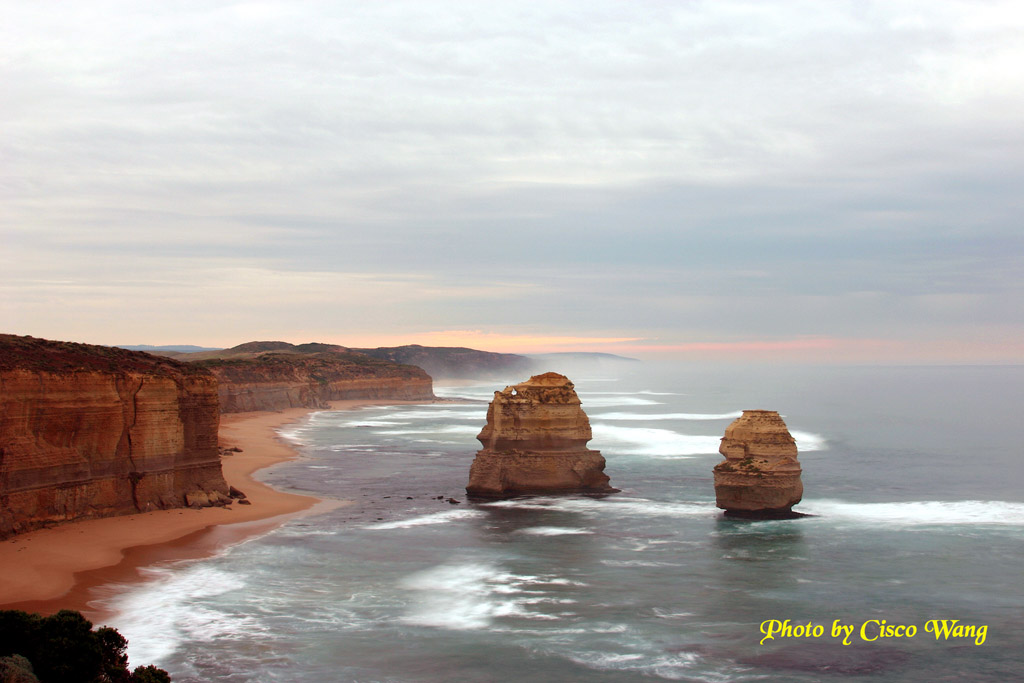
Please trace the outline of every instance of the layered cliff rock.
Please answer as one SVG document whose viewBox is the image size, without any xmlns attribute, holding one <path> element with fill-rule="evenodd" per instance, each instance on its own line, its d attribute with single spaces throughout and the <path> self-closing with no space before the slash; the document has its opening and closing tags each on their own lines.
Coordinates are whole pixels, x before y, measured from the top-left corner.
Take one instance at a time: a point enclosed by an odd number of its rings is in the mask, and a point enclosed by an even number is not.
<svg viewBox="0 0 1024 683">
<path fill-rule="evenodd" d="M 325 408 L 331 400 L 359 399 L 429 400 L 434 398 L 431 377 L 420 368 L 368 357 L 339 346 L 320 344 L 293 345 L 285 342 L 252 342 L 219 352 L 196 354 L 195 365 L 210 370 L 217 378 L 221 412 L 271 411 L 297 407 Z M 190 360 L 191 353 L 178 357 L 183 360 Z"/>
<path fill-rule="evenodd" d="M 477 438 L 484 448 L 477 453 L 471 466 L 467 494 L 476 497 L 504 497 L 532 493 L 585 492 L 604 493 L 616 491 L 609 484 L 609 477 L 604 474 L 605 460 L 599 452 L 585 447 L 592 437 L 591 426 L 571 381 L 563 375 L 549 372 L 496 392 L 487 412 L 487 422 Z"/>
<path fill-rule="evenodd" d="M 714 467 L 714 480 L 717 506 L 736 516 L 763 517 L 791 516 L 791 507 L 801 501 L 803 488 L 796 444 L 785 423 L 777 412 L 764 410 L 745 410 L 742 415 L 727 427 L 719 450 L 727 459 Z"/>
<path fill-rule="evenodd" d="M 63 520 L 115 515 L 195 504 L 227 503 L 228 487 L 221 473 L 217 436 L 219 419 L 216 377 L 201 368 L 126 350 L 0 334 L 0 537 Z"/>
</svg>

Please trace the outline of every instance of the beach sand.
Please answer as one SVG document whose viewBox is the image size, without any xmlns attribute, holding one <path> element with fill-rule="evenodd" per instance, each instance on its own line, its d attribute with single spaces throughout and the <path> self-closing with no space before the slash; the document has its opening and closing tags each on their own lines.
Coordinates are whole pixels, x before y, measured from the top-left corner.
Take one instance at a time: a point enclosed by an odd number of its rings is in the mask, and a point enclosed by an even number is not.
<svg viewBox="0 0 1024 683">
<path fill-rule="evenodd" d="M 296 516 L 322 512 L 348 503 L 277 491 L 252 477 L 256 471 L 298 457 L 297 451 L 278 437 L 276 429 L 302 418 L 313 410 L 300 408 L 277 412 L 246 413 L 221 415 L 220 445 L 241 448 L 242 452 L 221 458 L 226 482 L 244 492 L 252 505 L 234 504 L 228 508 L 174 509 L 67 523 L 19 535 L 0 542 L 0 608 L 49 613 L 65 608 L 79 610 L 94 621 L 105 616 L 89 607 L 91 589 L 100 585 L 142 580 L 139 568 L 161 561 L 213 556 L 225 547 L 267 531 Z M 418 402 L 354 400 L 331 402 L 332 410 L 347 410 L 367 405 L 386 405 Z"/>
</svg>

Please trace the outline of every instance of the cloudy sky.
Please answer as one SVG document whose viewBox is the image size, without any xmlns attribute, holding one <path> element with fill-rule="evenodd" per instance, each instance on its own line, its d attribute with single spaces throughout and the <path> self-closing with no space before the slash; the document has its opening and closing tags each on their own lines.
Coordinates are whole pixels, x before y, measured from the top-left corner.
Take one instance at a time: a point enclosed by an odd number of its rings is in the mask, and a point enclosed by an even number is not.
<svg viewBox="0 0 1024 683">
<path fill-rule="evenodd" d="M 1 1 L 0 32 L 0 312 L 5 332 L 96 343 L 230 345 L 254 339 L 329 341 L 348 345 L 455 344 L 502 351 L 591 350 L 692 357 L 904 362 L 1024 362 L 1024 5 L 1018 2 L 630 0 L 296 2 Z"/>
</svg>

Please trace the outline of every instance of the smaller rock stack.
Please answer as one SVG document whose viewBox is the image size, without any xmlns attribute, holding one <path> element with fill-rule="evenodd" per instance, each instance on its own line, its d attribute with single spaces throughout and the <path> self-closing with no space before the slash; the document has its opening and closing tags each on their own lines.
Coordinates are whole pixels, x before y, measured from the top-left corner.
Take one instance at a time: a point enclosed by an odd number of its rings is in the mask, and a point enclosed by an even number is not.
<svg viewBox="0 0 1024 683">
<path fill-rule="evenodd" d="M 755 518 L 783 518 L 801 516 L 790 509 L 802 499 L 803 488 L 796 444 L 785 423 L 777 412 L 764 410 L 745 410 L 742 415 L 727 427 L 719 450 L 727 459 L 713 468 L 717 507 L 725 510 L 727 515 Z"/>
<path fill-rule="evenodd" d="M 578 492 L 606 493 L 617 491 L 609 485 L 609 477 L 604 474 L 605 460 L 600 452 L 588 449 L 585 444 L 592 438 L 591 426 L 571 381 L 563 375 L 550 372 L 496 392 L 487 412 L 487 423 L 477 438 L 483 446 L 472 463 L 467 491 L 470 496 L 496 498 L 533 493 L 555 493 Z"/>
</svg>

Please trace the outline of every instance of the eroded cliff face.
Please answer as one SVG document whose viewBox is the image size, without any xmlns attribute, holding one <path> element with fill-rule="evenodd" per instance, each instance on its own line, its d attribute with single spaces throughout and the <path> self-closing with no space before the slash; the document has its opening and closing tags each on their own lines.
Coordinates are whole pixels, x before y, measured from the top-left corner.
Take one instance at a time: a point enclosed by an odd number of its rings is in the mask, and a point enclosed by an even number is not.
<svg viewBox="0 0 1024 683">
<path fill-rule="evenodd" d="M 487 412 L 487 423 L 477 438 L 483 446 L 472 463 L 467 491 L 470 496 L 496 498 L 531 493 L 585 492 L 603 493 L 616 491 L 609 484 L 609 477 L 604 474 L 605 460 L 599 452 L 585 447 L 592 437 L 590 424 L 571 381 L 556 372 L 532 377 L 526 382 L 496 392 Z"/>
<path fill-rule="evenodd" d="M 727 427 L 719 450 L 727 459 L 714 467 L 714 480 L 717 506 L 734 515 L 757 517 L 786 516 L 802 498 L 803 488 L 796 444 L 785 423 L 777 412 L 764 410 L 745 410 L 742 415 Z"/>
<path fill-rule="evenodd" d="M 196 504 L 226 504 L 228 487 L 222 476 L 217 438 L 219 419 L 216 379 L 210 373 L 165 359 L 119 349 L 0 335 L 0 537 L 59 521 L 115 515 Z"/>
<path fill-rule="evenodd" d="M 332 400 L 361 399 L 430 400 L 434 398 L 431 378 L 422 369 L 363 357 L 356 363 L 349 358 L 361 355 L 336 352 L 325 352 L 309 354 L 267 352 L 248 358 L 201 361 L 200 365 L 208 368 L 218 378 L 221 413 L 271 411 L 298 407 L 323 408 Z"/>
</svg>

